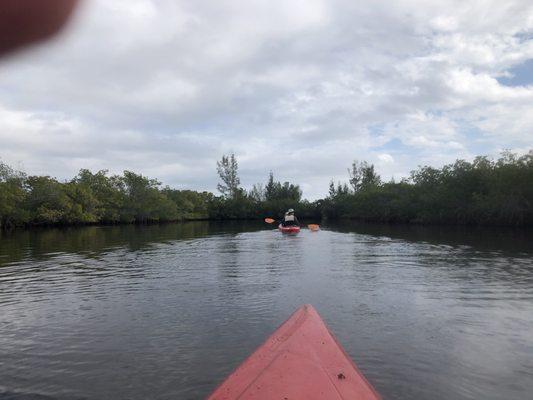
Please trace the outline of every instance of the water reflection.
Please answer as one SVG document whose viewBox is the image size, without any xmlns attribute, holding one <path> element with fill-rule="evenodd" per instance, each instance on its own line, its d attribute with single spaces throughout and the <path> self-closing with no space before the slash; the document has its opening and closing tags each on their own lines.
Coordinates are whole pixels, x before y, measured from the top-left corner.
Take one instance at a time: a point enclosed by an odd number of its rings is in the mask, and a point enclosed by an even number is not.
<svg viewBox="0 0 533 400">
<path fill-rule="evenodd" d="M 386 237 L 418 243 L 428 243 L 443 246 L 451 246 L 456 247 L 467 246 L 477 250 L 489 251 L 508 252 L 512 255 L 520 254 L 529 255 L 533 254 L 533 230 L 524 228 L 496 227 L 441 226 L 427 226 L 421 225 L 365 223 L 353 221 L 337 222 L 325 226 L 337 232 L 356 233 L 378 237 Z"/>
<path fill-rule="evenodd" d="M 156 243 L 163 243 L 178 240 L 200 238 L 210 234 L 237 233 L 249 231 L 256 231 L 264 228 L 264 224 L 239 221 L 228 222 L 196 221 L 178 224 L 99 226 L 55 228 L 36 228 L 29 230 L 18 230 L 11 232 L 0 232 L 0 265 L 25 259 L 39 260 L 49 258 L 61 253 L 81 253 L 89 257 L 94 255 L 98 255 L 114 248 L 123 247 L 130 251 L 142 250 Z"/>
</svg>

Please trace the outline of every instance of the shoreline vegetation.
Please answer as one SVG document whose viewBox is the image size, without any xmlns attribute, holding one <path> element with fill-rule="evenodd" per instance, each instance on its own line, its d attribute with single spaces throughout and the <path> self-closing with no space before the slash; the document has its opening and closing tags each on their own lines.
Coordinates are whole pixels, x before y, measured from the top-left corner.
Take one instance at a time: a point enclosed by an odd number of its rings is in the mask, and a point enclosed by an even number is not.
<svg viewBox="0 0 533 400">
<path fill-rule="evenodd" d="M 410 177 L 399 182 L 383 182 L 371 163 L 354 161 L 348 171 L 346 183 L 331 181 L 327 198 L 311 202 L 302 198 L 302 192 L 298 184 L 276 181 L 271 171 L 266 184 L 256 183 L 249 191 L 240 186 L 237 158 L 232 154 L 223 156 L 216 166 L 221 182 L 217 187 L 220 196 L 207 191 L 179 190 L 164 186 L 158 181 L 127 170 L 121 175 L 110 175 L 105 169 L 95 173 L 83 168 L 72 180 L 61 181 L 49 176 L 29 176 L 0 161 L 0 229 L 6 230 L 18 227 L 86 225 L 138 224 L 202 220 L 249 220 L 280 216 L 287 208 L 295 208 L 300 219 L 317 221 L 324 220 L 356 220 L 370 222 L 459 225 L 533 226 L 533 151 L 521 156 L 505 151 L 496 161 L 480 155 L 471 162 L 460 160 L 440 168 L 425 166 L 411 172 Z"/>
</svg>

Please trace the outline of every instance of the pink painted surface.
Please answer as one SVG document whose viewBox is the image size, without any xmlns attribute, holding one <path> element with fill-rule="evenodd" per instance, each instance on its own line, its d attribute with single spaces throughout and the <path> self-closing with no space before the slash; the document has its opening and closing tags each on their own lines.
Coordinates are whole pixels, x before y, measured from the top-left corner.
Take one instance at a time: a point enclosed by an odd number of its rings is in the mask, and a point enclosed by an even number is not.
<svg viewBox="0 0 533 400">
<path fill-rule="evenodd" d="M 284 323 L 208 397 L 208 400 L 233 400 L 240 399 L 269 400 L 273 399 L 280 400 L 380 400 L 379 396 L 341 347 L 326 326 L 315 309 L 310 305 L 303 305 Z"/>
</svg>

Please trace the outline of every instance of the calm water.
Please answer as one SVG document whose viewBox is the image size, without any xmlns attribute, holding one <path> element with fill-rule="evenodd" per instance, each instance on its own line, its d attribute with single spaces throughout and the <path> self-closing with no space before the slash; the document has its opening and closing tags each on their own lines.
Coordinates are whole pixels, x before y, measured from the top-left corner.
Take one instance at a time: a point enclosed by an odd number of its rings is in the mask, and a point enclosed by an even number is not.
<svg viewBox="0 0 533 400">
<path fill-rule="evenodd" d="M 312 303 L 373 385 L 387 399 L 524 399 L 533 397 L 533 235 L 524 231 L 432 229 L 352 225 L 332 226 L 319 232 L 302 231 L 298 236 L 285 236 L 260 224 L 189 224 L 140 227 L 96 227 L 24 231 L 0 237 L 0 399 L 201 399 L 302 303 Z"/>
</svg>

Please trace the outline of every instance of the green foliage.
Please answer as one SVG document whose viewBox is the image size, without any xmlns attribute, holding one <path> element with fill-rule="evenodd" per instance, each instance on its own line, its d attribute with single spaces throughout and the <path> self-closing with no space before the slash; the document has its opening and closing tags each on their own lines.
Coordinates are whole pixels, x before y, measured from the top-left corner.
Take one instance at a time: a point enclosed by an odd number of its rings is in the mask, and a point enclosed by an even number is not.
<svg viewBox="0 0 533 400">
<path fill-rule="evenodd" d="M 124 193 L 122 179 L 120 176 L 107 177 L 107 170 L 103 170 L 93 173 L 86 169 L 82 169 L 76 177 L 72 181 L 72 183 L 81 187 L 92 193 L 93 199 L 93 212 L 97 221 L 108 223 L 116 223 L 121 221 L 121 216 L 124 205 L 126 201 L 126 194 Z"/>
<path fill-rule="evenodd" d="M 329 197 L 325 200 L 323 212 L 327 218 L 352 218 L 373 221 L 451 224 L 486 224 L 524 226 L 533 224 L 533 152 L 520 157 L 506 151 L 496 162 L 486 157 L 476 157 L 473 162 L 460 160 L 439 169 L 427 166 L 422 167 L 411 173 L 411 178 L 398 183 L 393 182 L 382 184 L 372 165 L 365 163 L 354 163 L 350 172 L 350 182 L 353 189 L 349 194 L 331 184 Z M 358 174 L 359 179 L 353 179 L 355 169 Z"/>
<path fill-rule="evenodd" d="M 361 190 L 380 185 L 381 181 L 380 177 L 375 171 L 374 165 L 369 163 L 365 161 L 359 162 L 355 159 L 352 164 L 351 168 L 348 169 L 349 177 L 349 181 L 352 191 L 355 193 Z M 346 192 L 349 191 L 343 187 L 342 189 Z"/>
<path fill-rule="evenodd" d="M 25 184 L 26 176 L 22 173 L 14 170 L 4 163 L 0 162 L 0 228 L 7 228 L 12 227 L 20 223 L 25 223 L 29 220 L 29 216 L 24 208 L 19 206 L 25 201 L 26 193 L 24 186 Z"/>
<path fill-rule="evenodd" d="M 240 180 L 238 176 L 238 164 L 234 154 L 233 153 L 228 156 L 223 155 L 221 161 L 217 161 L 217 171 L 223 183 L 217 185 L 217 188 L 224 197 L 232 199 L 235 199 L 238 195 Z"/>
<path fill-rule="evenodd" d="M 172 220 L 177 217 L 177 209 L 175 204 L 168 201 L 168 198 L 159 190 L 160 182 L 129 171 L 124 171 L 121 188 L 125 192 L 125 197 L 123 217 L 128 222 L 133 221 L 143 223 L 157 221 Z"/>
<path fill-rule="evenodd" d="M 361 180 L 360 189 L 362 190 L 379 186 L 381 183 L 381 179 L 379 175 L 375 171 L 373 164 L 369 164 L 365 161 L 366 162 L 361 163 L 360 167 L 361 173 Z"/>
<path fill-rule="evenodd" d="M 299 186 L 286 182 L 282 183 L 274 180 L 273 172 L 270 172 L 268 181 L 265 188 L 265 200 L 268 201 L 291 200 L 297 203 L 301 200 L 302 192 Z"/>
<path fill-rule="evenodd" d="M 266 191 L 262 184 L 260 183 L 256 183 L 258 184 L 254 184 L 250 192 L 249 193 L 249 197 L 254 201 L 258 203 L 260 203 L 266 201 Z"/>
<path fill-rule="evenodd" d="M 208 207 L 215 197 L 211 192 L 198 192 L 190 190 L 180 190 L 172 189 L 167 186 L 161 192 L 176 204 L 178 216 L 178 220 L 187 220 L 194 219 L 196 220 L 209 218 L 209 209 Z"/>
<path fill-rule="evenodd" d="M 28 176 L 0 162 L 0 227 L 5 229 L 17 226 L 29 225 L 115 223 L 143 223 L 200 219 L 262 219 L 266 217 L 280 218 L 288 208 L 294 208 L 299 218 L 317 221 L 322 217 L 333 219 L 351 218 L 372 221 L 413 223 L 513 225 L 519 226 L 533 225 L 533 151 L 521 157 L 506 151 L 497 161 L 484 157 L 477 157 L 471 162 L 460 160 L 440 168 L 424 166 L 412 172 L 410 178 L 398 182 L 382 183 L 373 165 L 363 162 L 354 162 L 349 171 L 351 184 L 331 182 L 327 199 L 311 202 L 301 199 L 302 191 L 297 184 L 275 181 L 272 171 L 265 184 L 258 183 L 248 192 L 241 188 L 234 155 L 224 156 L 218 166 L 225 188 L 221 197 L 208 192 L 162 188 L 158 181 L 127 170 L 121 175 L 109 175 L 106 169 L 95 173 L 83 168 L 71 181 L 61 182 L 49 176 Z"/>
<path fill-rule="evenodd" d="M 259 211 L 256 207 L 256 202 L 249 196 L 246 193 L 242 188 L 235 193 L 234 198 L 214 197 L 209 204 L 209 217 L 212 219 L 224 220 L 229 219 L 251 219 L 260 218 Z"/>
<path fill-rule="evenodd" d="M 275 181 L 273 173 L 271 171 L 264 191 L 264 200 L 258 204 L 258 207 L 261 211 L 262 215 L 274 217 L 275 218 L 280 217 L 290 208 L 295 209 L 298 215 L 302 216 L 304 210 L 303 203 L 301 200 L 302 192 L 299 186 L 288 182 L 283 182 Z"/>
<path fill-rule="evenodd" d="M 288 208 L 294 208 L 300 217 L 320 216 L 320 212 L 318 211 L 306 201 L 301 201 L 302 192 L 299 186 L 288 182 L 280 182 L 275 180 L 272 172 L 270 172 L 268 180 L 264 186 L 259 183 L 254 185 L 250 192 L 247 193 L 241 188 L 235 191 L 235 195 L 231 198 L 225 197 L 215 197 L 209 204 L 209 217 L 215 219 L 262 219 L 268 217 L 280 218 Z"/>
<path fill-rule="evenodd" d="M 23 225 L 61 225 L 107 223 L 143 223 L 163 221 L 175 221 L 186 215 L 198 215 L 193 212 L 201 209 L 195 204 L 190 204 L 190 211 L 183 208 L 178 211 L 178 204 L 169 194 L 175 195 L 161 189 L 158 181 L 127 171 L 121 176 L 116 175 L 108 176 L 105 170 L 94 173 L 83 168 L 76 177 L 68 182 L 60 182 L 48 176 L 27 176 L 10 168 L 0 162 L 0 222 L 2 227 L 6 228 Z M 202 216 L 207 217 L 207 201 L 203 200 Z"/>
</svg>

